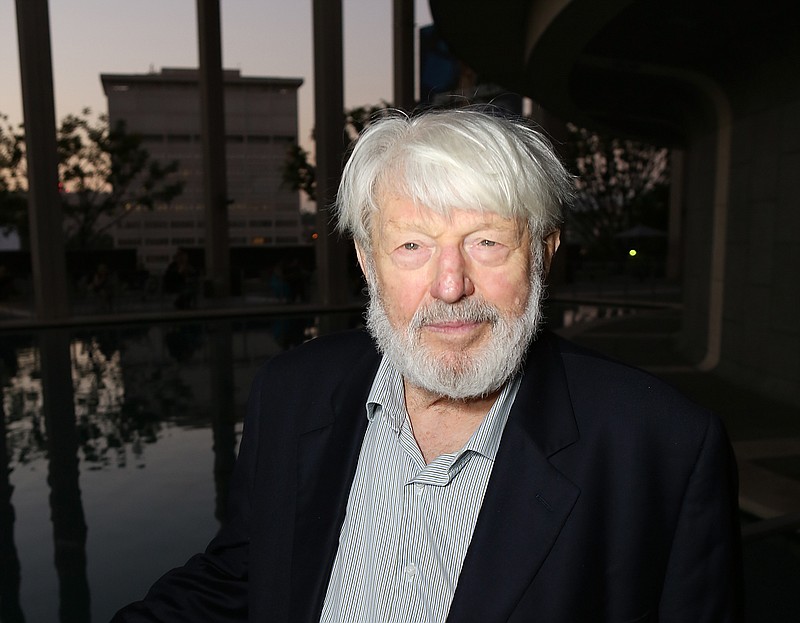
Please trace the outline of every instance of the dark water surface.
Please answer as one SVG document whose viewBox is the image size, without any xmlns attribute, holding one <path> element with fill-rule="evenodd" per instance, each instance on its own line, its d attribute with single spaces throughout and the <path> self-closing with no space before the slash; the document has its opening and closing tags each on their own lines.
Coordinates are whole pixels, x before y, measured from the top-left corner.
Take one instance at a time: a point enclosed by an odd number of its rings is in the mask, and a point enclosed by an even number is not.
<svg viewBox="0 0 800 623">
<path fill-rule="evenodd" d="M 309 316 L 260 321 L 217 321 L 72 330 L 0 333 L 0 365 L 6 442 L 0 484 L 0 622 L 107 621 L 119 607 L 142 596 L 153 580 L 204 547 L 220 525 L 251 378 L 263 361 L 318 332 L 316 319 Z"/>
</svg>

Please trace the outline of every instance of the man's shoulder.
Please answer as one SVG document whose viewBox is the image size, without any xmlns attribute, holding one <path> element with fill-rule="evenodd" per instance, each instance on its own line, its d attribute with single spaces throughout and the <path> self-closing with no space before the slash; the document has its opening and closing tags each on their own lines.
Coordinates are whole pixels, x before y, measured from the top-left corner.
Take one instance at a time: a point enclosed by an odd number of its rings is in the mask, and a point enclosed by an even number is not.
<svg viewBox="0 0 800 623">
<path fill-rule="evenodd" d="M 290 376 L 301 371 L 306 378 L 331 379 L 346 376 L 361 367 L 376 367 L 380 357 L 369 334 L 364 329 L 356 329 L 318 337 L 273 357 L 262 368 L 262 374 L 283 374 Z"/>
<path fill-rule="evenodd" d="M 250 402 L 255 421 L 268 422 L 270 434 L 275 435 L 286 427 L 296 430 L 309 430 L 329 421 L 332 405 L 336 404 L 341 411 L 350 415 L 363 412 L 363 405 L 380 361 L 380 356 L 367 333 L 363 331 L 350 331 L 317 338 L 273 357 L 263 365 L 255 376 L 251 387 Z M 290 412 L 293 417 L 283 417 Z"/>
<path fill-rule="evenodd" d="M 559 354 L 563 365 L 571 399 L 576 414 L 590 412 L 596 417 L 599 413 L 603 413 L 615 420 L 650 421 L 654 424 L 674 426 L 681 422 L 693 429 L 698 428 L 703 429 L 717 418 L 709 410 L 699 405 L 665 380 L 648 371 L 588 349 L 562 338 L 553 335 L 553 346 Z"/>
<path fill-rule="evenodd" d="M 366 354 L 375 354 L 376 350 L 373 340 L 365 329 L 352 329 L 321 336 L 310 340 L 285 352 L 279 356 L 288 358 L 297 357 L 333 357 L 346 358 Z"/>
</svg>

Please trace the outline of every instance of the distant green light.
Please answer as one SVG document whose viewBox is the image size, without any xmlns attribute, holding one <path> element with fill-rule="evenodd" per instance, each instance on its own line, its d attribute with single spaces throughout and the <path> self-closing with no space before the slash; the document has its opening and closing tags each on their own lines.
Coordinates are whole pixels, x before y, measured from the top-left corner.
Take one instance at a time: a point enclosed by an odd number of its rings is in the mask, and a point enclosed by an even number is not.
<svg viewBox="0 0 800 623">
<path fill-rule="evenodd" d="M 633 257 L 637 255 L 637 253 L 636 249 L 630 249 L 629 252 L 629 256 Z"/>
</svg>

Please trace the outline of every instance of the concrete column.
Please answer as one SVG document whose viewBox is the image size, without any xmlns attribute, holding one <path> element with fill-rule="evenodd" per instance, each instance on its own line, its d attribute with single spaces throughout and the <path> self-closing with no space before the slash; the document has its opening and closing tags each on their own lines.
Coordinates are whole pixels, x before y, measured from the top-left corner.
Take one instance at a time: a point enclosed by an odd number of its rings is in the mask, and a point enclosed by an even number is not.
<svg viewBox="0 0 800 623">
<path fill-rule="evenodd" d="M 320 304 L 331 306 L 347 303 L 349 298 L 348 269 L 346 261 L 350 244 L 340 238 L 334 229 L 329 208 L 334 202 L 341 174 L 345 141 L 344 126 L 342 8 L 341 0 L 313 0 L 314 73 L 315 107 L 317 231 L 316 250 L 316 260 Z"/>
<path fill-rule="evenodd" d="M 205 232 L 205 265 L 209 296 L 222 297 L 230 295 L 230 272 L 228 206 L 226 170 L 224 91 L 221 44 L 221 24 L 219 0 L 197 0 L 201 108 L 201 118 L 203 157 Z"/>
<path fill-rule="evenodd" d="M 416 104 L 415 92 L 414 37 L 414 0 L 393 0 L 393 33 L 394 83 L 394 106 L 410 112 Z"/>
<path fill-rule="evenodd" d="M 16 0 L 16 7 L 24 122 L 25 127 L 28 182 L 28 208 L 30 227 L 30 243 L 36 311 L 39 319 L 56 319 L 69 316 L 64 247 L 63 215 L 58 186 L 59 182 L 48 4 L 46 0 Z"/>
</svg>

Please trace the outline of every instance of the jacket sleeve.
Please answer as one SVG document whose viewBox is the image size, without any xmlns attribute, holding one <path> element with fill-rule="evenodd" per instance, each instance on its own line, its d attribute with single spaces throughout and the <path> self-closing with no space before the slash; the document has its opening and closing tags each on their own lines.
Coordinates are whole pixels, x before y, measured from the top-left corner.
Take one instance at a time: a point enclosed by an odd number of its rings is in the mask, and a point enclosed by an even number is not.
<svg viewBox="0 0 800 623">
<path fill-rule="evenodd" d="M 143 623 L 147 622 L 178 623 L 199 623 L 203 622 L 230 623 L 247 621 L 248 615 L 248 569 L 250 538 L 251 495 L 258 448 L 260 397 L 264 377 L 263 370 L 254 383 L 250 396 L 239 453 L 231 482 L 228 506 L 228 519 L 204 553 L 194 556 L 184 566 L 168 572 L 153 585 L 143 600 L 132 603 L 118 612 L 111 623 Z"/>
<path fill-rule="evenodd" d="M 740 533 L 738 515 L 738 476 L 731 446 L 721 422 L 712 416 L 686 487 L 670 552 L 659 607 L 659 619 L 660 623 L 709 622 L 737 622 L 742 620 L 743 586 Z"/>
</svg>

